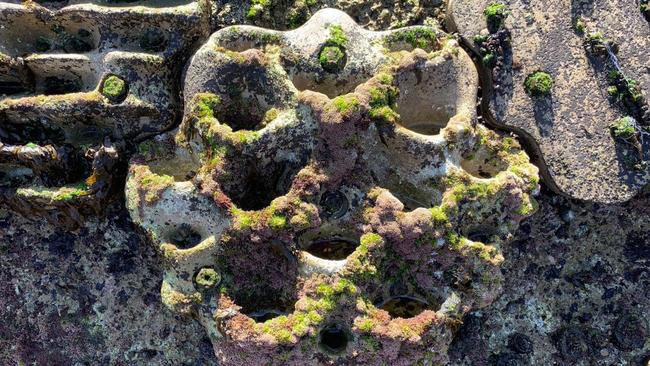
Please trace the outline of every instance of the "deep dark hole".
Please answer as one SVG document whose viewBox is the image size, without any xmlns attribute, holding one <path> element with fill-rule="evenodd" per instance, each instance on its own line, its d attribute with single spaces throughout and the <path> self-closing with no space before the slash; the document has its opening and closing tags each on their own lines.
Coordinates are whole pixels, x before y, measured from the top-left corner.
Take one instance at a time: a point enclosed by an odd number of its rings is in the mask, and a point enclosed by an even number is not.
<svg viewBox="0 0 650 366">
<path fill-rule="evenodd" d="M 256 311 L 248 314 L 248 316 L 254 320 L 256 321 L 254 322 L 262 323 L 266 321 L 277 317 L 283 315 L 287 314 L 286 313 L 276 310 L 259 310 L 261 311 Z"/>
<path fill-rule="evenodd" d="M 181 224 L 178 228 L 171 233 L 169 237 L 169 241 L 180 249 L 187 249 L 191 248 L 195 246 L 201 242 L 201 235 L 199 234 L 187 224 Z"/>
<path fill-rule="evenodd" d="M 77 37 L 71 37 L 64 43 L 64 51 L 71 53 L 84 53 L 92 51 L 93 47 L 90 42 L 81 39 Z"/>
<path fill-rule="evenodd" d="M 320 331 L 319 343 L 324 350 L 331 353 L 340 353 L 346 350 L 348 341 L 349 341 L 347 332 L 337 325 L 327 327 Z"/>
<path fill-rule="evenodd" d="M 80 80 L 65 79 L 56 77 L 46 77 L 44 81 L 44 88 L 43 94 L 48 95 L 64 94 L 78 92 L 82 90 L 82 85 Z"/>
<path fill-rule="evenodd" d="M 394 318 L 403 318 L 405 319 L 415 317 L 428 308 L 428 303 L 421 299 L 410 296 L 397 296 L 389 299 L 380 306 L 380 308 L 386 311 Z"/>
<path fill-rule="evenodd" d="M 9 81 L 0 81 L 0 95 L 10 95 L 28 92 L 31 91 L 25 85 L 19 82 Z"/>
<path fill-rule="evenodd" d="M 360 242 L 341 238 L 333 238 L 329 239 L 319 239 L 312 242 L 306 249 L 307 252 L 317 257 L 330 260 L 341 260 L 347 258 L 358 246 Z"/>
<path fill-rule="evenodd" d="M 158 52 L 163 50 L 166 45 L 166 41 L 164 35 L 159 30 L 155 29 L 148 29 L 142 36 L 139 43 L 140 47 L 145 50 L 154 52 Z"/>
<path fill-rule="evenodd" d="M 481 227 L 477 228 L 473 228 L 469 230 L 466 235 L 469 240 L 484 243 L 488 243 L 491 241 L 491 237 L 494 235 L 494 231 L 486 227 Z"/>
<path fill-rule="evenodd" d="M 347 213 L 349 206 L 349 202 L 346 196 L 341 192 L 338 191 L 334 192 L 325 192 L 322 196 L 320 200 L 320 204 L 323 214 L 326 218 L 337 219 L 343 216 Z"/>
<path fill-rule="evenodd" d="M 270 204 L 272 200 L 287 193 L 291 185 L 292 180 L 298 170 L 297 166 L 285 162 L 277 165 L 274 170 L 265 175 L 255 170 L 251 171 L 243 183 L 243 192 L 228 195 L 238 207 L 245 210 L 257 210 L 265 208 Z M 232 187 L 235 189 L 242 189 L 242 186 Z"/>
</svg>

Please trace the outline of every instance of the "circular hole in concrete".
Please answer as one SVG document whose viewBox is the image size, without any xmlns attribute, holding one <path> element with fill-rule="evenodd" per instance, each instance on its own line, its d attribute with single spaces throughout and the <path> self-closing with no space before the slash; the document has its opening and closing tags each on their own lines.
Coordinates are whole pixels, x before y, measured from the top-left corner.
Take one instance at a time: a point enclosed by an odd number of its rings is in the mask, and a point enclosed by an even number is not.
<svg viewBox="0 0 650 366">
<path fill-rule="evenodd" d="M 344 328 L 337 324 L 328 326 L 320 331 L 319 338 L 319 346 L 326 352 L 332 354 L 339 354 L 345 351 L 350 337 L 348 332 Z"/>
<path fill-rule="evenodd" d="M 392 318 L 411 318 L 416 316 L 425 310 L 429 308 L 429 304 L 424 300 L 414 296 L 402 295 L 400 296 L 395 296 L 390 298 L 380 305 L 379 307 L 389 313 Z"/>
<path fill-rule="evenodd" d="M 326 192 L 322 195 L 319 203 L 322 210 L 324 217 L 332 219 L 337 219 L 343 217 L 347 213 L 349 206 L 349 202 L 346 196 L 342 192 L 338 191 L 332 192 Z"/>
<path fill-rule="evenodd" d="M 319 258 L 330 260 L 342 260 L 348 257 L 359 245 L 359 241 L 344 238 L 334 237 L 335 238 L 323 239 L 317 239 L 308 244 L 307 248 L 305 250 L 309 253 Z"/>
<path fill-rule="evenodd" d="M 325 44 L 321 49 L 318 54 L 320 66 L 327 72 L 332 73 L 337 73 L 344 69 L 347 62 L 347 57 L 345 48 L 337 45 Z"/>
<path fill-rule="evenodd" d="M 188 224 L 184 223 L 180 225 L 169 234 L 168 241 L 180 249 L 187 249 L 191 248 L 195 246 L 201 242 L 201 235 Z"/>
</svg>

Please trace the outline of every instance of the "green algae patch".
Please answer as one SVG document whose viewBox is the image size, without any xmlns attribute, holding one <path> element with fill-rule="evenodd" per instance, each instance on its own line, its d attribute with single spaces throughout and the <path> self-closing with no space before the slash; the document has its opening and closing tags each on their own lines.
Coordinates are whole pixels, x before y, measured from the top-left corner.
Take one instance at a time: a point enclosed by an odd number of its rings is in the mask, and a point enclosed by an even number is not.
<svg viewBox="0 0 650 366">
<path fill-rule="evenodd" d="M 72 185 L 55 188 L 38 187 L 18 188 L 16 193 L 20 196 L 34 198 L 38 198 L 53 202 L 62 202 L 71 201 L 77 198 L 87 195 L 89 192 L 87 191 L 88 187 L 86 183 L 83 182 Z"/>
<path fill-rule="evenodd" d="M 432 29 L 425 27 L 416 27 L 404 30 L 400 30 L 393 33 L 387 38 L 387 42 L 391 45 L 400 44 L 407 44 L 414 49 L 419 48 L 429 52 L 436 49 L 438 46 L 438 39 L 436 34 Z"/>
<path fill-rule="evenodd" d="M 343 96 L 339 96 L 333 99 L 333 104 L 337 111 L 342 114 L 347 114 L 352 111 L 355 111 L 359 109 L 359 101 L 356 96 L 352 95 L 345 95 Z"/>
<path fill-rule="evenodd" d="M 536 96 L 537 95 L 546 95 L 550 94 L 552 88 L 554 83 L 553 79 L 550 74 L 543 71 L 536 71 L 528 76 L 525 80 L 524 85 L 525 91 L 530 95 Z"/>
<path fill-rule="evenodd" d="M 142 188 L 146 191 L 145 198 L 146 202 L 151 204 L 158 200 L 163 191 L 174 183 L 174 178 L 169 175 L 159 175 L 149 172 L 148 174 L 144 174 L 140 179 L 140 184 Z"/>
<path fill-rule="evenodd" d="M 287 219 L 285 216 L 279 215 L 273 215 L 268 219 L 267 223 L 272 229 L 277 230 L 281 230 L 286 228 L 287 226 Z"/>
<path fill-rule="evenodd" d="M 638 132 L 637 129 L 637 124 L 634 118 L 629 116 L 626 116 L 614 122 L 609 126 L 613 136 L 621 139 L 628 140 L 636 137 Z"/>
<path fill-rule="evenodd" d="M 206 289 L 213 288 L 221 282 L 221 276 L 215 269 L 211 268 L 202 268 L 198 273 L 195 278 L 195 283 L 200 287 Z"/>
<path fill-rule="evenodd" d="M 110 100 L 115 102 L 120 100 L 126 96 L 127 90 L 127 85 L 125 80 L 115 75 L 111 75 L 106 78 L 102 84 L 101 93 L 103 95 Z"/>
<path fill-rule="evenodd" d="M 492 27 L 497 28 L 501 27 L 508 14 L 508 10 L 506 5 L 502 3 L 498 2 L 491 2 L 484 10 L 484 14 L 486 18 L 488 25 Z"/>
</svg>

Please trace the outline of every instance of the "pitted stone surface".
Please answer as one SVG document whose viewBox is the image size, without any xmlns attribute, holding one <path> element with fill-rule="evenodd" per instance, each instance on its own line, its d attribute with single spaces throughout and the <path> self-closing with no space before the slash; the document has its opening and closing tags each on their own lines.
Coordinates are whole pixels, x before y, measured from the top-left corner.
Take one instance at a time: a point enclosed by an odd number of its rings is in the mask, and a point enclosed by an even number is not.
<svg viewBox="0 0 650 366">
<path fill-rule="evenodd" d="M 118 7 L 108 3 L 60 2 L 32 3 L 5 3 L 0 5 L 0 152 L 0 197 L 15 209 L 31 215 L 39 213 L 52 220 L 70 227 L 82 225 L 83 216 L 101 211 L 103 205 L 114 193 L 124 175 L 124 148 L 128 145 L 173 127 L 179 111 L 178 80 L 185 54 L 196 39 L 208 34 L 210 27 L 209 2 L 178 2 L 152 8 L 145 2 L 129 7 Z"/>
<path fill-rule="evenodd" d="M 342 12 L 326 9 L 295 31 L 280 32 L 239 25 L 217 31 L 192 57 L 185 73 L 185 111 L 181 127 L 140 147 L 141 154 L 132 159 L 126 188 L 127 206 L 135 223 L 143 228 L 168 261 L 161 290 L 163 302 L 174 311 L 196 315 L 211 336 L 217 357 L 223 365 L 302 364 L 332 364 L 336 362 L 412 364 L 420 361 L 447 362 L 446 351 L 459 318 L 471 310 L 489 305 L 501 291 L 501 246 L 506 245 L 518 223 L 536 209 L 531 195 L 538 191 L 537 171 L 513 138 L 500 136 L 476 123 L 477 74 L 472 61 L 452 37 L 435 28 L 420 26 L 384 32 L 364 31 Z M 345 55 L 335 72 L 321 58 L 326 47 L 338 48 L 327 57 Z"/>
<path fill-rule="evenodd" d="M 506 5 L 509 12 L 504 26 L 512 32 L 511 51 L 506 56 L 506 67 L 494 80 L 495 89 L 485 88 L 485 108 L 497 125 L 517 131 L 539 147 L 540 161 L 545 167 L 542 171 L 556 190 L 574 198 L 599 202 L 618 202 L 628 200 L 647 184 L 649 178 L 647 161 L 650 157 L 647 144 L 642 147 L 642 167 L 629 163 L 634 152 L 614 139 L 608 125 L 629 113 L 617 105 L 608 94 L 607 74 L 602 61 L 585 51 L 584 40 L 588 33 L 599 32 L 618 46 L 617 58 L 625 75 L 638 81 L 647 101 L 650 84 L 650 73 L 647 66 L 650 58 L 650 30 L 637 2 L 623 1 L 555 1 L 533 2 L 516 0 L 499 2 Z M 487 0 L 453 0 L 448 3 L 448 25 L 451 30 L 458 31 L 468 45 L 478 50 L 473 40 L 475 36 L 486 32 L 486 18 L 483 10 L 492 2 Z M 531 98 L 525 91 L 524 83 L 527 76 L 538 70 L 546 71 L 554 78 L 554 85 L 549 96 Z M 577 31 L 579 18 L 584 28 L 584 32 Z"/>
</svg>

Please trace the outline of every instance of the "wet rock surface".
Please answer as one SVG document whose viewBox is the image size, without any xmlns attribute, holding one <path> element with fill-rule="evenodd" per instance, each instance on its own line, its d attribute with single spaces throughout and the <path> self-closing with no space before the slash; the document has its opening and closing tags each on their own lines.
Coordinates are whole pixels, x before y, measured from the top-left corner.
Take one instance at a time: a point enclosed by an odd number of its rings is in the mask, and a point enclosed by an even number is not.
<svg viewBox="0 0 650 366">
<path fill-rule="evenodd" d="M 623 364 L 645 366 L 650 355 L 647 325 L 634 319 L 647 319 L 647 310 L 650 306 L 649 240 L 650 217 L 645 210 L 650 198 L 644 195 L 623 205 L 597 205 L 569 202 L 546 190 L 539 199 L 541 208 L 516 233 L 513 245 L 504 251 L 503 275 L 507 280 L 501 297 L 488 308 L 465 316 L 449 350 L 451 365 L 531 365 L 546 364 L 569 365 L 600 365 Z M 5 210 L 0 211 L 0 252 L 3 260 L 0 264 L 2 344 L 0 363 L 74 364 L 159 365 L 217 365 L 211 343 L 201 325 L 176 315 L 161 303 L 159 288 L 162 277 L 160 260 L 154 250 L 140 240 L 123 207 L 110 207 L 106 220 L 91 220 L 81 232 L 66 233 L 45 222 L 33 223 Z"/>
<path fill-rule="evenodd" d="M 500 51 L 491 53 L 499 62 L 484 64 L 484 76 L 486 80 L 492 79 L 492 86 L 485 89 L 484 109 L 493 123 L 504 128 L 515 130 L 539 148 L 539 163 L 546 167 L 543 171 L 556 190 L 574 198 L 598 202 L 622 202 L 637 194 L 648 182 L 648 144 L 636 148 L 613 137 L 609 126 L 622 117 L 632 115 L 641 126 L 650 124 L 647 99 L 650 86 L 650 73 L 647 66 L 650 55 L 650 30 L 637 2 L 619 1 L 575 1 L 503 1 L 506 16 L 498 28 L 505 29 L 510 33 L 509 40 Z M 453 0 L 448 3 L 447 22 L 450 29 L 458 32 L 479 57 L 486 57 L 476 40 L 495 32 L 489 30 L 485 9 L 493 2 L 486 0 Z M 548 95 L 531 95 L 525 89 L 525 79 L 537 71 L 549 72 L 554 83 Z M 617 83 L 611 79 L 614 68 L 635 84 L 638 107 L 621 100 L 620 90 L 609 88 Z M 605 43 L 601 54 L 589 50 L 588 40 L 595 37 Z"/>
<path fill-rule="evenodd" d="M 644 101 L 632 97 L 648 85 L 644 64 L 647 23 L 638 22 L 635 3 L 576 1 L 570 5 L 505 2 L 507 12 L 494 7 L 487 24 L 484 1 L 249 1 L 95 1 L 86 5 L 73 1 L 10 2 L 0 3 L 0 16 L 8 26 L 0 30 L 0 130 L 0 364 L 73 365 L 364 364 L 537 365 L 647 365 L 650 360 L 650 242 L 647 191 L 625 203 L 601 203 L 628 200 L 644 186 L 646 148 L 629 124 L 609 125 L 627 113 L 642 122 Z M 502 82 L 476 116 L 470 94 L 455 100 L 467 119 L 447 113 L 418 114 L 421 105 L 449 105 L 450 101 L 425 96 L 452 97 L 449 85 L 475 82 L 466 63 L 460 75 L 448 70 L 464 52 L 475 53 Z M 424 23 L 408 32 L 370 34 L 354 27 L 333 28 L 345 15 L 332 17 L 320 36 L 318 27 L 289 37 L 278 31 L 297 29 L 321 9 L 331 6 L 344 10 L 365 29 L 381 31 Z M 513 136 L 487 130 L 476 119 L 520 134 L 545 176 L 538 194 L 536 171 Z M 216 31 L 232 24 L 200 56 L 183 92 L 184 63 Z M 448 92 L 422 92 L 422 66 L 442 61 L 443 77 L 430 84 Z M 422 173 L 442 162 L 463 178 L 424 184 Z M 549 72 L 553 88 L 547 94 L 543 76 L 528 86 L 529 70 Z M 453 30 L 452 18 L 462 33 L 463 49 L 443 29 Z M 282 123 L 296 127 L 292 112 L 307 122 L 295 132 L 282 132 Z M 206 74 L 234 76 L 235 82 L 212 83 Z M 584 122 L 579 137 L 563 120 Z M 349 178 L 342 168 L 361 155 Z M 423 145 L 424 139 L 439 135 L 442 145 Z M 16 37 L 20 24 L 28 24 L 32 32 Z M 600 203 L 567 200 L 552 191 Z M 551 111 L 555 122 L 534 126 Z M 566 86 L 572 76 L 586 84 Z M 130 187 L 123 193 L 128 168 Z M 437 178 L 450 171 L 432 170 Z M 368 46 L 358 40 L 376 37 Z M 433 267 L 419 259 L 434 258 Z M 227 233 L 219 242 L 208 238 Z M 385 46 L 392 52 L 373 53 Z"/>
</svg>

